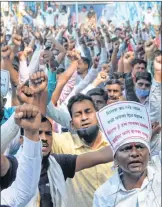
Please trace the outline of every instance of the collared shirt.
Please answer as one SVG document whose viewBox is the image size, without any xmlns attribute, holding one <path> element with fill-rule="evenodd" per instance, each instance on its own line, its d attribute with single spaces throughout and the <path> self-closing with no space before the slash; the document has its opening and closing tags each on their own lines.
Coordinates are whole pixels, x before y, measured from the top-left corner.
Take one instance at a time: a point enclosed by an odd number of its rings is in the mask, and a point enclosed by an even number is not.
<svg viewBox="0 0 162 207">
<path fill-rule="evenodd" d="M 4 205 L 19 207 L 25 206 L 33 196 L 34 195 L 37 188 L 40 176 L 41 168 L 41 159 L 42 161 L 41 153 L 42 155 L 41 143 L 40 141 L 36 142 L 33 141 L 25 137 L 24 138 L 24 142 L 22 152 L 18 159 L 18 167 L 16 179 L 9 188 L 6 189 L 1 192 L 1 204 Z"/>
<path fill-rule="evenodd" d="M 90 207 L 92 206 L 93 198 L 94 193 L 96 189 L 106 181 L 112 174 L 112 169 L 111 171 L 112 163 L 108 163 L 110 164 L 104 164 L 98 165 L 94 167 L 80 171 L 80 172 L 75 173 L 75 177 L 72 179 L 67 179 L 66 184 L 67 182 L 68 193 L 69 203 L 70 204 L 66 206 L 75 207 Z M 77 154 L 77 155 L 96 150 L 108 145 L 108 143 L 103 136 L 100 140 L 96 141 L 96 143 L 92 150 L 91 146 L 86 145 L 84 141 L 79 138 L 77 134 L 72 134 L 68 132 L 69 133 L 56 134 L 55 132 L 53 135 L 53 141 L 52 152 L 58 153 L 69 154 Z"/>
<path fill-rule="evenodd" d="M 157 171 L 157 167 L 148 166 L 147 171 L 147 176 L 144 180 L 142 185 L 141 188 L 138 188 L 130 190 L 126 190 L 123 185 L 122 183 L 118 172 L 112 177 L 95 192 L 94 198 L 93 207 L 121 207 L 125 206 L 132 207 L 160 207 L 161 205 L 161 173 L 160 169 L 158 170 Z"/>
<path fill-rule="evenodd" d="M 9 107 L 11 108 L 4 108 L 4 115 L 2 119 L 0 124 L 1 124 L 2 127 L 2 123 L 3 124 L 8 120 L 15 110 L 14 107 Z"/>
</svg>

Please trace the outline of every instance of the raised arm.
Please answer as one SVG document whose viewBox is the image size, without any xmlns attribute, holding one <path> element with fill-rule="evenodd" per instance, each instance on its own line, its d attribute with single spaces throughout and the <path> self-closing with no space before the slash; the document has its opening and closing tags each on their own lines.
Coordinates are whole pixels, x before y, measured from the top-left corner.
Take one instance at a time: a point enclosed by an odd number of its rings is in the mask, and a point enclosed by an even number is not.
<svg viewBox="0 0 162 207">
<path fill-rule="evenodd" d="M 15 116 L 15 120 L 17 124 L 25 130 L 24 145 L 23 143 L 22 153 L 19 160 L 18 159 L 19 164 L 18 166 L 16 179 L 10 187 L 6 189 L 1 192 L 1 204 L 3 205 L 16 206 L 25 206 L 34 195 L 36 191 L 40 177 L 41 167 L 41 143 L 39 137 L 39 129 L 41 121 L 41 115 L 38 108 L 32 105 L 29 105 L 25 104 L 16 108 Z"/>
<path fill-rule="evenodd" d="M 80 58 L 80 56 L 75 52 L 70 52 L 69 55 L 70 56 L 72 60 L 71 64 L 65 72 L 61 74 L 58 80 L 58 83 L 57 83 L 55 91 L 53 92 L 52 99 L 53 104 L 56 105 L 61 93 L 63 88 L 67 82 L 72 76 L 75 71 L 77 70 L 78 62 L 78 58 Z"/>
</svg>

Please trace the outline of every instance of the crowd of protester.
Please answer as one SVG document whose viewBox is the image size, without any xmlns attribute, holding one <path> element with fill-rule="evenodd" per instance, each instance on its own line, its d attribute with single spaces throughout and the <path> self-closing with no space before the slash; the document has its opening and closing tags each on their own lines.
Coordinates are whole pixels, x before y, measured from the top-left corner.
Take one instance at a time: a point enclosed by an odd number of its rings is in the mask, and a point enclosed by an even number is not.
<svg viewBox="0 0 162 207">
<path fill-rule="evenodd" d="M 1 69 L 8 71 L 10 75 L 10 82 L 7 96 L 1 95 L 1 108 L 0 112 L 1 132 L 1 206 L 19 207 L 115 207 L 131 206 L 136 207 L 161 207 L 161 88 L 162 78 L 161 74 L 162 60 L 161 38 L 162 26 L 161 22 L 154 22 L 154 16 L 150 17 L 152 8 L 148 8 L 143 22 L 137 21 L 135 25 L 130 25 L 129 20 L 116 27 L 111 20 L 99 21 L 92 5 L 88 11 L 85 5 L 79 14 L 78 25 L 74 17 L 70 19 L 70 11 L 68 7 L 55 5 L 55 8 L 49 6 L 45 12 L 39 8 L 34 12 L 28 8 L 20 11 L 19 17 L 14 10 L 5 11 L 1 12 Z M 111 144 L 100 128 L 96 113 L 108 105 L 122 101 L 133 101 L 145 106 L 149 115 L 152 125 L 151 138 L 148 144 L 139 139 L 135 140 L 130 139 L 116 150 L 112 149 Z"/>
</svg>

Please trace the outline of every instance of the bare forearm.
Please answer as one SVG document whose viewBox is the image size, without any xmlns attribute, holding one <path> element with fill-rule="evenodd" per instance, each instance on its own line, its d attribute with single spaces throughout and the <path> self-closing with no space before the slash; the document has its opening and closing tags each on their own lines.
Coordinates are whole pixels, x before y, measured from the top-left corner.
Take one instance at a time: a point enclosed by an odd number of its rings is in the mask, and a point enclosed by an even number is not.
<svg viewBox="0 0 162 207">
<path fill-rule="evenodd" d="M 96 165 L 101 164 L 108 163 L 113 161 L 113 153 L 110 146 L 106 146 L 108 147 L 105 147 L 97 151 L 85 153 L 78 156 L 77 159 L 75 172 L 77 172 L 84 169 L 92 167 Z"/>
<path fill-rule="evenodd" d="M 132 68 L 131 64 L 127 63 L 129 64 L 124 64 L 124 73 L 130 73 L 132 69 Z"/>
<path fill-rule="evenodd" d="M 63 89 L 63 88 L 68 81 L 72 76 L 76 70 L 78 65 L 78 62 L 77 61 L 73 61 L 67 70 L 61 75 L 54 91 L 52 95 L 52 101 L 55 106 L 60 96 Z"/>
<path fill-rule="evenodd" d="M 8 171 L 10 167 L 10 163 L 6 156 L 5 157 L 2 153 L 1 156 L 1 177 L 5 176 Z"/>
<path fill-rule="evenodd" d="M 124 73 L 124 69 L 123 58 L 121 57 L 118 63 L 118 72 L 123 73 Z"/>
<path fill-rule="evenodd" d="M 116 50 L 114 50 L 112 54 L 111 61 L 113 69 L 114 72 L 117 71 L 118 66 L 117 68 L 118 61 L 117 56 L 118 51 Z"/>
<path fill-rule="evenodd" d="M 13 106 L 17 106 L 21 104 L 17 97 L 16 91 L 17 87 L 18 86 L 16 86 L 12 84 L 11 83 L 12 90 L 12 94 L 11 105 Z"/>
</svg>

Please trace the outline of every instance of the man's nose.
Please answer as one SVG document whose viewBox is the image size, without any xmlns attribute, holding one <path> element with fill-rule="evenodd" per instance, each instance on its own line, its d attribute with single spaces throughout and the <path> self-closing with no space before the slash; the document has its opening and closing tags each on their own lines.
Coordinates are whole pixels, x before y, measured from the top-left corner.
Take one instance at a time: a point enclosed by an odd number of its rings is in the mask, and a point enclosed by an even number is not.
<svg viewBox="0 0 162 207">
<path fill-rule="evenodd" d="M 82 115 L 82 121 L 84 121 L 88 119 L 87 115 L 88 114 L 84 113 Z"/>
<path fill-rule="evenodd" d="M 146 87 L 144 83 L 141 88 L 144 89 L 146 89 Z"/>
<path fill-rule="evenodd" d="M 113 97 L 114 96 L 114 92 L 112 90 L 109 94 L 109 97 Z"/>
<path fill-rule="evenodd" d="M 139 154 L 138 150 L 134 147 L 133 146 L 131 153 L 131 157 L 138 157 L 139 155 Z"/>
<path fill-rule="evenodd" d="M 38 136 L 40 136 L 41 140 L 47 140 L 45 133 L 42 133 Z"/>
</svg>

